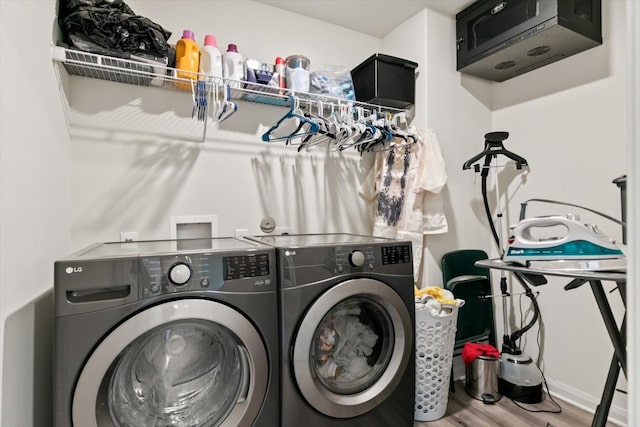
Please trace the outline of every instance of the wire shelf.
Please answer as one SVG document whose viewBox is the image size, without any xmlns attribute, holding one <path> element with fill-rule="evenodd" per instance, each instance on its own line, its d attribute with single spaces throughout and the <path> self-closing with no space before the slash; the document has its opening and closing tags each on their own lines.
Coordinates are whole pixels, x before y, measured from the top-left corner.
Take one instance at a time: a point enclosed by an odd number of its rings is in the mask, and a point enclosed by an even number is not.
<svg viewBox="0 0 640 427">
<path fill-rule="evenodd" d="M 149 60 L 145 58 L 132 56 L 128 59 L 102 55 L 56 46 L 52 46 L 52 60 L 62 65 L 55 70 L 59 77 L 59 68 L 64 68 L 69 75 L 145 87 L 155 87 L 160 89 L 192 94 L 193 110 L 192 117 L 203 123 L 201 142 L 205 142 L 208 122 L 226 120 L 225 112 L 235 112 L 237 107 L 230 100 L 237 100 L 279 107 L 292 107 L 292 104 L 309 113 L 315 111 L 322 115 L 342 111 L 358 113 L 359 117 L 378 116 L 392 117 L 407 110 L 371 104 L 324 95 L 298 91 L 250 82 L 214 77 L 202 73 L 188 72 L 169 67 L 164 63 Z M 232 110 L 220 109 L 220 105 L 227 105 L 227 99 L 233 106 Z M 209 104 L 217 106 L 213 114 L 209 114 Z M 68 111 L 66 123 L 70 124 Z"/>
<path fill-rule="evenodd" d="M 69 75 L 78 76 L 140 86 L 153 86 L 165 89 L 191 92 L 193 79 L 178 77 L 178 71 L 159 62 L 150 61 L 143 58 L 127 59 L 101 55 L 55 46 L 53 46 L 53 59 L 63 65 Z M 256 103 L 285 107 L 289 106 L 292 99 L 297 99 L 303 105 L 319 101 L 328 106 L 337 106 L 348 104 L 354 107 L 360 107 L 371 112 L 398 114 L 406 110 L 396 108 L 371 104 L 318 94 L 296 91 L 249 82 L 212 77 L 208 75 L 199 73 L 190 73 L 194 79 L 206 82 L 207 90 L 213 89 L 220 90 L 229 84 L 232 99 Z"/>
</svg>

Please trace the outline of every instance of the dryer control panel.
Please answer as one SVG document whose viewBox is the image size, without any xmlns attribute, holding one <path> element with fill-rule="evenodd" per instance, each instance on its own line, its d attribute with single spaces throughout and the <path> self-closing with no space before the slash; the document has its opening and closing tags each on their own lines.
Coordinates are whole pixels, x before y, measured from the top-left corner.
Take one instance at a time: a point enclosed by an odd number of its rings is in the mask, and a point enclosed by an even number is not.
<svg viewBox="0 0 640 427">
<path fill-rule="evenodd" d="M 413 269 L 412 250 L 410 242 L 400 241 L 387 244 L 352 244 L 329 246 L 278 248 L 280 267 L 278 273 L 281 289 L 317 282 L 337 277 L 351 275 L 378 277 L 389 276 L 395 277 L 404 276 L 413 277 Z"/>
<path fill-rule="evenodd" d="M 140 257 L 140 297 L 144 298 L 187 291 L 215 291 L 250 292 L 275 290 L 275 280 L 272 276 L 274 269 L 271 265 L 273 257 L 268 253 L 259 252 L 251 253 L 244 252 L 231 254 L 189 254 Z"/>
<path fill-rule="evenodd" d="M 383 266 L 389 265 L 411 263 L 411 245 L 392 245 L 390 246 L 371 246 L 352 248 L 339 246 L 335 248 L 335 269 L 338 274 L 353 268 L 357 269 L 362 268 L 363 271 L 371 271 L 376 270 L 376 266 L 381 264 Z"/>
</svg>

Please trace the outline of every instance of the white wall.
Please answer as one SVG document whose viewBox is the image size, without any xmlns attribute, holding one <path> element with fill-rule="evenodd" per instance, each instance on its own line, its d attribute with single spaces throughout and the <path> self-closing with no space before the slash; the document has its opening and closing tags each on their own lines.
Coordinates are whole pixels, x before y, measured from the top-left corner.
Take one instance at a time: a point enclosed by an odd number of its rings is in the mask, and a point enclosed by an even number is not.
<svg viewBox="0 0 640 427">
<path fill-rule="evenodd" d="M 51 383 L 52 305 L 52 269 L 54 259 L 71 250 L 69 234 L 71 214 L 68 179 L 70 161 L 69 142 L 51 61 L 50 46 L 56 1 L 23 2 L 2 0 L 0 4 L 0 148 L 0 375 L 1 426 L 50 426 L 52 412 Z M 24 20 L 29 22 L 27 31 Z"/>
<path fill-rule="evenodd" d="M 418 127 L 423 128 L 427 127 L 428 112 L 427 95 L 427 84 L 429 71 L 427 55 L 427 11 L 425 9 L 411 17 L 389 33 L 384 36 L 382 52 L 386 54 L 418 63 L 418 67 L 416 71 L 415 92 L 415 104 L 410 113 L 412 120 L 411 124 Z"/>
<path fill-rule="evenodd" d="M 448 181 L 444 191 L 446 212 L 449 225 L 449 232 L 441 235 L 426 236 L 426 245 L 430 251 L 432 268 L 429 272 L 430 283 L 441 284 L 439 265 L 443 254 L 456 249 L 475 248 L 488 250 L 491 245 L 482 204 L 479 177 L 471 170 L 462 170 L 463 163 L 483 150 L 484 134 L 491 131 L 491 111 L 461 85 L 462 75 L 456 71 L 455 20 L 438 13 L 427 11 L 427 49 L 428 71 L 427 108 L 428 112 L 427 125 L 436 130 L 447 164 Z M 480 90 L 488 91 L 489 85 L 485 80 L 476 79 L 471 81 Z"/>
</svg>

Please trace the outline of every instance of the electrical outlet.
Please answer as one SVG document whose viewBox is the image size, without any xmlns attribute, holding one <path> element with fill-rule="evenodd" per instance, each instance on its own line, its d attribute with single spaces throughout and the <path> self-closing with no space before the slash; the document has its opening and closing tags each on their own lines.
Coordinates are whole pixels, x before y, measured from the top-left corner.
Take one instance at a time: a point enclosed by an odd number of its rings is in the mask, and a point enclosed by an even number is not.
<svg viewBox="0 0 640 427">
<path fill-rule="evenodd" d="M 128 242 L 137 241 L 138 239 L 138 233 L 136 232 L 121 232 L 120 235 L 120 241 L 123 242 Z"/>
<path fill-rule="evenodd" d="M 248 229 L 235 229 L 234 232 L 234 236 L 237 238 L 245 236 L 249 234 L 249 233 Z"/>
</svg>

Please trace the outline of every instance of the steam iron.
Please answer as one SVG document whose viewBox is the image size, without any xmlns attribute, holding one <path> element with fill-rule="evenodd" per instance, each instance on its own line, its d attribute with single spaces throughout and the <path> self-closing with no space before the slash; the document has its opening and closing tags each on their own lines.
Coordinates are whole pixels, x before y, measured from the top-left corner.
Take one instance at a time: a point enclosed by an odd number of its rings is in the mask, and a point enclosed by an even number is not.
<svg viewBox="0 0 640 427">
<path fill-rule="evenodd" d="M 626 270 L 626 262 L 624 253 L 616 243 L 605 235 L 594 225 L 581 222 L 577 215 L 569 214 L 565 216 L 549 216 L 535 217 L 524 219 L 510 228 L 510 235 L 503 257 L 504 262 L 516 263 L 529 267 L 548 269 L 601 271 L 617 271 Z M 558 230 L 565 233 L 559 236 L 536 238 L 531 234 L 533 230 L 554 227 L 554 232 Z"/>
</svg>

